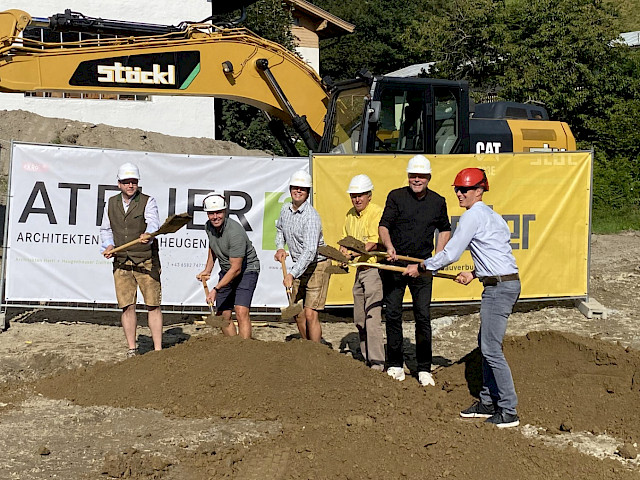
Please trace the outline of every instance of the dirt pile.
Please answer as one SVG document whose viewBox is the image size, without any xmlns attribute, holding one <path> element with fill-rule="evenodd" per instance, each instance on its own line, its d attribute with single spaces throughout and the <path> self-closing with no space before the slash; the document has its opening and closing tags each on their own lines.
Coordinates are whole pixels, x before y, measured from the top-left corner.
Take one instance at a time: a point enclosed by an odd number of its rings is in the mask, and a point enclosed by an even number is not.
<svg viewBox="0 0 640 480">
<path fill-rule="evenodd" d="M 0 110 L 0 162 L 2 175 L 8 175 L 10 140 L 28 142 L 58 144 L 168 153 L 202 155 L 267 155 L 259 150 L 247 150 L 232 142 L 220 141 L 204 138 L 196 138 L 176 137 L 135 129 L 120 128 L 102 124 L 94 124 L 63 119 L 51 118 L 20 110 L 12 111 Z"/>
<path fill-rule="evenodd" d="M 507 479 L 542 478 L 637 478 L 637 473 L 618 462 L 587 457 L 572 448 L 562 450 L 546 444 L 569 429 L 593 435 L 608 433 L 632 444 L 640 439 L 640 421 L 637 417 L 639 352 L 603 342 L 556 332 L 535 332 L 506 341 L 504 350 L 511 364 L 519 396 L 521 420 L 537 433 L 529 438 L 517 430 L 502 431 L 485 425 L 480 421 L 462 421 L 456 412 L 473 400 L 481 381 L 479 354 L 474 350 L 453 366 L 440 369 L 435 376 L 439 389 L 424 389 L 412 378 L 400 384 L 327 347 L 300 341 L 282 342 L 245 341 L 214 336 L 199 337 L 162 352 L 152 353 L 113 365 L 97 365 L 40 381 L 35 388 L 46 397 L 71 399 L 77 405 L 159 410 L 168 416 L 231 420 L 277 421 L 282 431 L 240 444 L 211 444 L 176 452 L 173 458 L 162 457 L 162 469 L 154 470 L 154 478 L 173 478 L 169 464 L 179 465 L 182 478 L 375 478 L 470 478 L 479 472 L 488 478 Z M 120 467 L 125 461 L 111 453 L 106 463 Z M 143 468 L 135 478 L 150 478 Z"/>
</svg>

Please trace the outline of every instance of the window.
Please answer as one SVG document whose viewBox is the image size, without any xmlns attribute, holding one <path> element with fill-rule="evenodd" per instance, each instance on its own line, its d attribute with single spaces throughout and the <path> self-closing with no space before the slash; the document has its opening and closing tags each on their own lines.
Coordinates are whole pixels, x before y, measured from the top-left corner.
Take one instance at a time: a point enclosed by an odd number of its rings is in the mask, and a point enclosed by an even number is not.
<svg viewBox="0 0 640 480">
<path fill-rule="evenodd" d="M 96 100 L 113 100 L 136 101 L 151 101 L 151 95 L 129 94 L 101 93 L 95 92 L 64 92 L 42 91 L 37 92 L 27 92 L 23 95 L 26 97 L 39 98 L 70 98 Z"/>
<path fill-rule="evenodd" d="M 352 154 L 358 152 L 358 144 L 361 128 L 361 123 L 365 99 L 368 94 L 368 87 L 360 87 L 358 88 L 344 91 L 339 94 L 335 104 L 335 116 L 333 122 L 333 132 L 330 153 Z"/>
<path fill-rule="evenodd" d="M 424 110 L 424 100 L 422 91 L 416 90 L 407 90 L 400 88 L 388 88 L 383 90 L 380 98 L 381 104 L 380 116 L 378 121 L 374 148 L 375 152 L 414 151 L 424 151 L 424 127 L 425 123 Z"/>
<path fill-rule="evenodd" d="M 116 38 L 112 35 L 103 35 L 86 33 L 68 32 L 61 33 L 53 31 L 47 28 L 37 27 L 27 27 L 23 33 L 23 38 L 38 42 L 57 43 L 64 43 L 77 42 L 81 40 L 87 40 L 105 38 Z M 140 101 L 151 101 L 151 95 L 123 94 L 92 92 L 57 92 L 41 91 L 39 92 L 26 92 L 24 97 L 43 98 L 63 98 L 86 99 L 113 100 Z M 81 46 L 71 44 L 66 47 L 60 48 L 77 48 Z"/>
<path fill-rule="evenodd" d="M 450 154 L 458 139 L 458 118 L 459 114 L 457 98 L 452 91 L 446 88 L 434 88 L 435 100 L 435 154 Z"/>
<path fill-rule="evenodd" d="M 516 118 L 527 119 L 527 111 L 525 108 L 511 107 L 507 107 L 505 116 L 508 118 Z"/>
</svg>

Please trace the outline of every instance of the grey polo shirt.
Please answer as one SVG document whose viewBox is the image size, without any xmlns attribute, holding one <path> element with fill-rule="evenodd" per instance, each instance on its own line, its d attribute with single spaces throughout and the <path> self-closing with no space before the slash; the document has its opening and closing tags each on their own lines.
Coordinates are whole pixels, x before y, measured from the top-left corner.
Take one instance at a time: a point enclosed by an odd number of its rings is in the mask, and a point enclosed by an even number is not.
<svg viewBox="0 0 640 480">
<path fill-rule="evenodd" d="M 244 229 L 237 221 L 226 218 L 220 232 L 207 221 L 205 227 L 209 240 L 209 247 L 218 259 L 222 271 L 227 271 L 231 268 L 229 258 L 243 258 L 242 270 L 259 272 L 260 268 L 259 260 L 255 250 Z"/>
</svg>

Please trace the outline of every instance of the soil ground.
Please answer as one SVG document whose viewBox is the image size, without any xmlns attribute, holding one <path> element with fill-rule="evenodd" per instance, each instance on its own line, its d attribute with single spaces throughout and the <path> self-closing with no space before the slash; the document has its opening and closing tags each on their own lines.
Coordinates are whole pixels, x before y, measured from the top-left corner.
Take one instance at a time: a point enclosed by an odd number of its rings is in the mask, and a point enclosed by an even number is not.
<svg viewBox="0 0 640 480">
<path fill-rule="evenodd" d="M 194 317 L 171 316 L 165 329 L 163 352 L 151 352 L 148 329 L 139 327 L 141 356 L 125 360 L 123 334 L 113 321 L 116 314 L 49 310 L 11 311 L 11 327 L 0 335 L 0 449 L 5 460 L 0 478 L 17 479 L 73 478 L 194 479 L 239 478 L 313 479 L 467 478 L 479 473 L 491 479 L 559 478 L 604 479 L 640 479 L 640 461 L 636 456 L 640 433 L 640 339 L 636 325 L 640 285 L 640 233 L 592 237 L 591 295 L 609 308 L 607 319 L 587 319 L 571 304 L 519 304 L 511 319 L 504 347 L 519 394 L 520 427 L 501 431 L 477 421 L 462 421 L 457 412 L 472 403 L 480 385 L 480 358 L 475 346 L 478 323 L 477 307 L 433 309 L 436 388 L 421 387 L 413 376 L 400 383 L 365 367 L 359 359 L 356 330 L 344 312 L 323 315 L 324 346 L 298 340 L 294 324 L 256 320 L 253 341 L 222 337 L 217 331 L 193 323 Z M 412 322 L 405 324 L 407 372 L 414 367 Z"/>
<path fill-rule="evenodd" d="M 469 478 L 476 476 L 498 479 L 639 479 L 640 467 L 637 450 L 640 439 L 640 335 L 637 328 L 640 287 L 640 233 L 593 236 L 590 295 L 609 309 L 606 319 L 587 319 L 570 303 L 521 303 L 510 319 L 504 351 L 512 369 L 519 398 L 520 427 L 500 431 L 478 421 L 463 421 L 457 414 L 475 399 L 481 380 L 476 338 L 479 320 L 476 307 L 433 308 L 434 346 L 436 387 L 421 387 L 412 375 L 402 383 L 365 367 L 358 352 L 356 331 L 347 311 L 323 314 L 324 346 L 298 340 L 295 326 L 268 318 L 255 319 L 254 340 L 227 339 L 208 327 L 194 324 L 194 316 L 167 315 L 163 352 L 150 352 L 151 339 L 142 317 L 138 335 L 142 355 L 125 360 L 125 342 L 116 314 L 38 309 L 8 311 L 11 327 L 0 335 L 0 480 L 81 479 L 326 479 Z M 141 144 L 146 133 L 110 131 L 111 127 L 53 123 L 40 130 L 41 118 L 6 111 L 0 122 L 0 139 L 17 138 L 29 141 L 68 141 L 63 132 L 48 140 L 41 136 L 65 131 L 66 125 L 89 132 L 82 142 L 104 147 L 109 138 L 121 134 L 132 142 L 117 142 L 112 147 L 155 150 Z M 415 367 L 413 326 L 408 313 L 405 325 L 407 372 Z M 195 152 L 187 141 L 178 150 L 158 146 L 158 150 Z M 16 136 L 30 128 L 28 136 Z"/>
</svg>

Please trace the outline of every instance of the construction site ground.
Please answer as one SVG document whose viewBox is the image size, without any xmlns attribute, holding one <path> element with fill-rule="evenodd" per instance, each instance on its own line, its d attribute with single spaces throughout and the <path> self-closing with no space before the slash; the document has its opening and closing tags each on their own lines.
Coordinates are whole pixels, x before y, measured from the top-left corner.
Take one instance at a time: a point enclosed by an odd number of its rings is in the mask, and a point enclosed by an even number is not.
<svg viewBox="0 0 640 480">
<path fill-rule="evenodd" d="M 192 317 L 168 316 L 163 352 L 152 352 L 148 329 L 139 328 L 142 355 L 125 360 L 125 345 L 117 314 L 48 310 L 10 311 L 11 327 L 0 335 L 0 449 L 3 459 L 0 479 L 98 479 L 103 478 L 164 479 L 321 479 L 470 478 L 475 475 L 502 480 L 539 478 L 622 479 L 640 478 L 640 464 L 635 452 L 640 438 L 640 339 L 637 326 L 637 310 L 640 305 L 640 233 L 593 236 L 591 294 L 610 310 L 606 319 L 586 319 L 570 302 L 521 304 L 511 318 L 504 350 L 512 369 L 519 398 L 520 427 L 505 430 L 458 418 L 458 411 L 472 403 L 480 385 L 480 362 L 476 344 L 478 308 L 433 308 L 435 371 L 436 387 L 421 387 L 413 376 L 400 383 L 365 367 L 359 356 L 356 331 L 346 312 L 323 316 L 324 346 L 298 340 L 294 324 L 260 320 L 254 328 L 254 340 L 226 338 L 205 326 L 194 325 Z M 407 367 L 414 368 L 412 323 L 406 322 Z"/>
<path fill-rule="evenodd" d="M 519 396 L 520 427 L 501 430 L 480 421 L 459 419 L 458 412 L 472 403 L 481 383 L 480 357 L 475 344 L 479 321 L 477 306 L 433 308 L 435 387 L 421 387 L 414 376 L 400 382 L 365 367 L 359 354 L 357 334 L 347 310 L 322 314 L 325 345 L 298 340 L 294 324 L 261 318 L 255 323 L 253 340 L 226 338 L 208 327 L 194 324 L 195 316 L 167 315 L 163 351 L 153 353 L 143 314 L 138 334 L 142 355 L 128 359 L 117 313 L 40 309 L 9 310 L 10 329 L 0 334 L 0 479 L 219 479 L 415 479 L 421 478 L 565 479 L 640 479 L 640 460 L 637 456 L 640 430 L 640 336 L 637 325 L 640 304 L 640 232 L 592 236 L 590 294 L 607 308 L 607 318 L 586 319 L 570 302 L 520 303 L 511 318 L 504 346 Z M 407 372 L 415 368 L 413 326 L 409 312 L 405 324 Z"/>
</svg>

